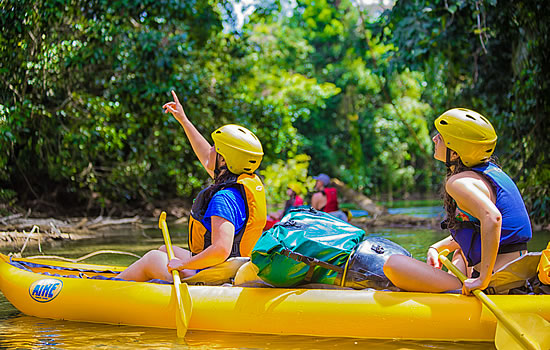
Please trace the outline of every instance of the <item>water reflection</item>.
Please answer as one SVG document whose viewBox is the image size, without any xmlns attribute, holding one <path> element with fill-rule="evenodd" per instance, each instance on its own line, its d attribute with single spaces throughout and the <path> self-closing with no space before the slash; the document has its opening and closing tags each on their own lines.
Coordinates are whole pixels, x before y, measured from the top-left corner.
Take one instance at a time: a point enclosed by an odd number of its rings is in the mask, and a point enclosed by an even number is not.
<svg viewBox="0 0 550 350">
<path fill-rule="evenodd" d="M 18 316 L 6 319 L 0 322 L 0 348 L 14 349 L 19 348 L 62 349 L 94 348 L 103 349 L 126 349 L 143 348 L 166 349 L 256 349 L 272 350 L 279 349 L 317 349 L 321 350 L 334 349 L 362 349 L 366 348 L 383 349 L 425 349 L 425 348 L 450 350 L 467 349 L 489 349 L 493 346 L 489 343 L 476 343 L 432 342 L 428 344 L 410 341 L 382 340 L 371 340 L 348 338 L 267 335 L 198 331 L 189 331 L 184 341 L 178 339 L 174 330 L 108 325 L 50 320 L 24 316 Z"/>
</svg>

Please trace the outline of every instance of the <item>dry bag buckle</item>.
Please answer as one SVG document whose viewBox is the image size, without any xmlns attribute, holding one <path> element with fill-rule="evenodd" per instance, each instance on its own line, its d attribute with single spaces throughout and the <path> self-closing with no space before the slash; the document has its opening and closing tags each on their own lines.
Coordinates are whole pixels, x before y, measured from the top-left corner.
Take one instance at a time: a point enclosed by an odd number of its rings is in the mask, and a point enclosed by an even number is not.
<svg viewBox="0 0 550 350">
<path fill-rule="evenodd" d="M 384 249 L 381 245 L 377 244 L 375 244 L 371 246 L 371 250 L 372 250 L 378 254 L 382 254 L 386 251 Z"/>
</svg>

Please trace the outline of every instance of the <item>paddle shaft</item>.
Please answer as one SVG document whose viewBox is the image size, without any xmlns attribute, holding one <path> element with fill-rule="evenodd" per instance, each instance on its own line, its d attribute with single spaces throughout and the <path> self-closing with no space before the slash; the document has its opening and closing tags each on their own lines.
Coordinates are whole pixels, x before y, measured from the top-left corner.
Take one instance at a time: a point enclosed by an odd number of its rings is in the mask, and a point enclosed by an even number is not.
<svg viewBox="0 0 550 350">
<path fill-rule="evenodd" d="M 480 289 L 472 290 L 472 294 L 480 300 L 495 316 L 508 331 L 527 349 L 540 350 L 540 348 L 537 343 L 532 340 L 511 317 L 502 310 L 484 293 Z M 450 251 L 446 249 L 439 253 L 439 259 L 463 284 L 467 278 L 446 256 Z"/>
<path fill-rule="evenodd" d="M 172 270 L 173 281 L 179 310 L 179 315 L 176 319 L 177 329 L 177 335 L 182 338 L 186 335 L 187 327 L 185 324 L 185 310 L 181 294 L 180 286 L 181 284 L 179 273 L 177 270 Z M 162 231 L 168 258 L 169 261 L 175 258 L 168 229 L 166 222 L 166 213 L 162 211 L 159 221 L 159 226 Z"/>
</svg>

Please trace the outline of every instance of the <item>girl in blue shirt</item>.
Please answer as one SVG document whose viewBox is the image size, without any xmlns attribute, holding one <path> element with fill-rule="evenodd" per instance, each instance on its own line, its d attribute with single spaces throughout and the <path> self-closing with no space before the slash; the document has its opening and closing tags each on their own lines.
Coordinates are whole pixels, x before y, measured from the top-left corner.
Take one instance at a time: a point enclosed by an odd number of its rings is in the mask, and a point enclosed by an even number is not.
<svg viewBox="0 0 550 350">
<path fill-rule="evenodd" d="M 214 142 L 214 147 L 201 135 L 185 114 L 176 94 L 172 91 L 174 101 L 164 104 L 165 113 L 171 113 L 182 126 L 196 155 L 207 172 L 214 180 L 214 184 L 201 191 L 193 206 L 190 222 L 190 232 L 193 225 L 203 227 L 200 234 L 190 233 L 190 248 L 193 252 L 184 248 L 173 246 L 175 259 L 168 261 L 165 247 L 150 251 L 118 275 L 120 279 L 143 281 L 154 279 L 172 280 L 171 270 L 178 270 L 182 278 L 188 277 L 200 270 L 222 263 L 230 256 L 239 256 L 243 252 L 247 254 L 250 242 L 243 246 L 241 240 L 246 241 L 244 237 L 251 241 L 249 232 L 257 226 L 265 225 L 265 212 L 263 216 L 264 222 L 257 222 L 257 208 L 265 208 L 265 196 L 262 183 L 253 173 L 260 165 L 263 155 L 261 143 L 253 133 L 243 127 L 235 125 L 226 125 L 216 130 L 212 135 Z M 247 199 L 252 185 L 256 192 Z M 202 240 L 201 244 L 196 244 L 196 240 Z M 245 181 L 245 185 L 236 184 Z"/>
<path fill-rule="evenodd" d="M 439 133 L 433 139 L 435 147 L 434 158 L 445 163 L 448 169 L 445 184 L 445 207 L 447 214 L 446 226 L 451 231 L 451 235 L 429 247 L 427 254 L 427 263 L 404 256 L 396 255 L 391 256 L 384 265 L 384 273 L 397 287 L 408 291 L 431 292 L 441 292 L 462 289 L 463 294 L 470 294 L 472 290 L 487 288 L 494 271 L 526 253 L 526 242 L 530 240 L 532 233 L 529 217 L 520 193 L 513 181 L 497 166 L 489 161 L 496 145 L 497 136 L 493 127 L 485 117 L 474 111 L 457 107 L 444 113 L 436 119 L 435 126 Z M 452 274 L 442 271 L 438 255 L 444 249 L 454 252 L 453 261 L 468 278 L 463 284 Z"/>
</svg>

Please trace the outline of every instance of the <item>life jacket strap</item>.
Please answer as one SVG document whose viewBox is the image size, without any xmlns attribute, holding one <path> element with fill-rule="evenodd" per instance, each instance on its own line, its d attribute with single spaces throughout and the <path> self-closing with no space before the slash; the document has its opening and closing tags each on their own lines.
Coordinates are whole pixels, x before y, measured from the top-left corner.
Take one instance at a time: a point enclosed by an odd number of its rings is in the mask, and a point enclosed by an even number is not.
<svg viewBox="0 0 550 350">
<path fill-rule="evenodd" d="M 508 253 L 519 251 L 527 250 L 527 243 L 525 242 L 520 242 L 522 243 L 518 243 L 505 245 L 500 246 L 498 252 L 499 254 Z"/>
<path fill-rule="evenodd" d="M 455 223 L 456 227 L 453 229 L 472 229 L 476 231 L 476 233 L 480 233 L 480 225 L 478 222 L 472 221 L 459 221 Z M 449 224 L 449 219 L 446 219 L 440 223 L 441 229 L 444 230 L 449 229 L 448 222 Z"/>
</svg>

